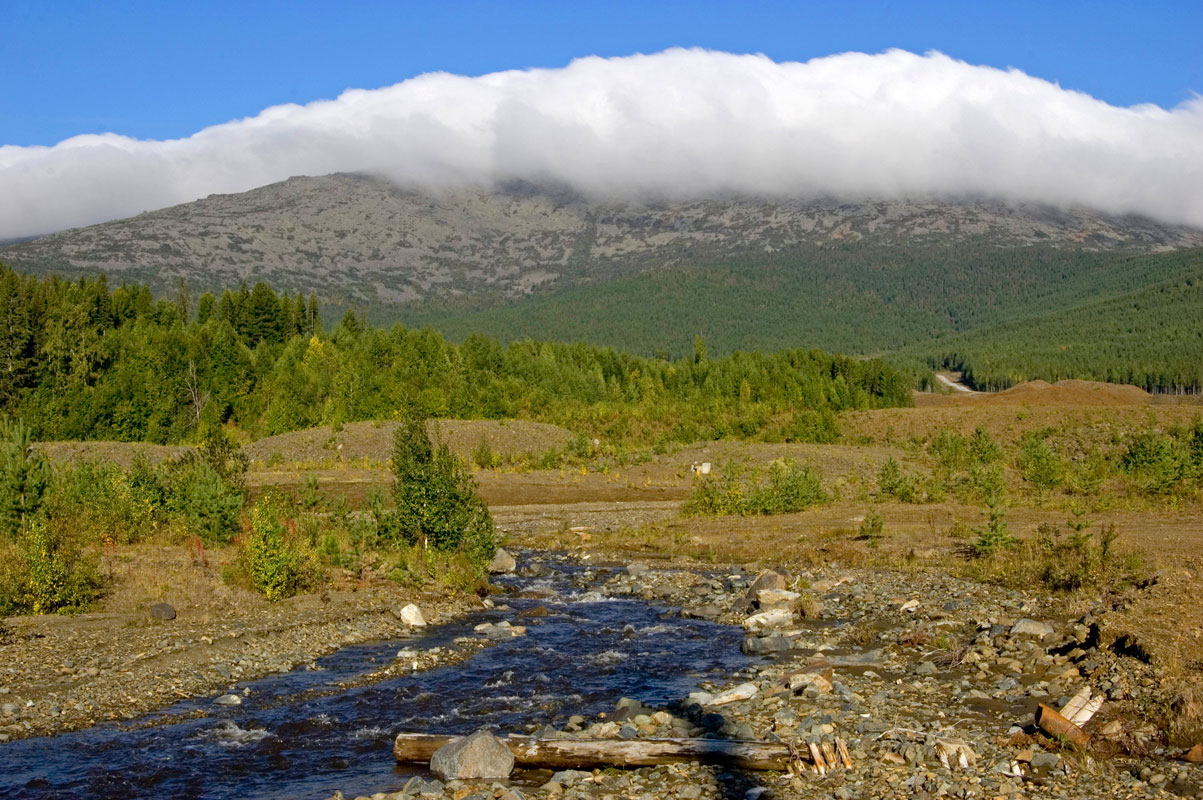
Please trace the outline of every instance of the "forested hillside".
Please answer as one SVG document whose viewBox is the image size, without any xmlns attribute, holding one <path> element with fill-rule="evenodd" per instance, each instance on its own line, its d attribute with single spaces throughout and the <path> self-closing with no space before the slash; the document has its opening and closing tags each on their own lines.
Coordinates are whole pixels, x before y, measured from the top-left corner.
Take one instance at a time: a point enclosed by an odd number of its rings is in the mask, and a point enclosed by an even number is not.
<svg viewBox="0 0 1203 800">
<path fill-rule="evenodd" d="M 1100 291 L 1096 298 L 1087 297 L 1053 308 L 1035 308 L 1031 317 L 950 337 L 932 345 L 908 348 L 909 355 L 928 354 L 927 364 L 961 370 L 967 383 L 981 390 L 1000 390 L 1036 378 L 1052 381 L 1074 378 L 1133 384 L 1152 392 L 1177 393 L 1203 391 L 1203 253 L 1193 252 L 1133 260 L 1132 267 L 1149 267 L 1149 274 L 1158 274 L 1167 263 L 1184 267 L 1182 276 L 1116 294 Z"/>
<path fill-rule="evenodd" d="M 316 299 L 274 292 L 267 284 L 197 299 L 155 300 L 145 286 L 110 288 L 104 279 L 71 281 L 23 276 L 0 266 L 0 412 L 26 418 L 38 439 L 107 439 L 164 442 L 192 441 L 217 425 L 233 426 L 251 437 L 355 420 L 386 418 L 410 403 L 433 416 L 536 419 L 564 424 L 583 435 L 687 440 L 756 435 L 785 440 L 831 439 L 835 434 L 833 411 L 909 403 L 909 381 L 880 362 L 828 355 L 813 348 L 709 357 L 701 339 L 690 356 L 676 360 L 642 357 L 595 345 L 520 340 L 506 345 L 477 334 L 454 346 L 433 330 L 371 327 L 350 312 L 327 334 L 323 331 Z"/>
<path fill-rule="evenodd" d="M 1203 277 L 1203 250 L 1187 250 L 1149 256 L 1043 248 L 994 249 L 965 245 L 957 247 L 819 250 L 795 257 L 712 267 L 670 269 L 473 313 L 411 315 L 408 322 L 433 325 L 455 340 L 477 330 L 504 339 L 545 331 L 546 335 L 628 346 L 638 351 L 682 353 L 695 333 L 704 335 L 714 351 L 805 346 L 884 357 L 916 375 L 935 366 L 961 368 L 984 388 L 1003 388 L 1021 380 L 1075 377 L 1136 383 L 1152 391 L 1198 390 L 1203 384 L 1203 315 L 1196 304 Z"/>
</svg>

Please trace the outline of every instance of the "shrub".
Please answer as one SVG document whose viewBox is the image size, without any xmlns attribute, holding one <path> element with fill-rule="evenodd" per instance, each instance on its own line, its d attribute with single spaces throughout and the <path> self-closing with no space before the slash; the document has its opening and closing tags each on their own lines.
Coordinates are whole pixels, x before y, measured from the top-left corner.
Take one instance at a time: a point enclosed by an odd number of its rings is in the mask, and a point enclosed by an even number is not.
<svg viewBox="0 0 1203 800">
<path fill-rule="evenodd" d="M 166 522 L 165 493 L 159 472 L 142 461 L 134 465 L 128 473 L 115 466 L 96 462 L 83 462 L 58 469 L 45 496 L 45 515 L 58 523 L 71 526 L 75 533 L 85 540 L 110 540 L 117 543 L 129 543 L 141 540 L 153 533 L 158 525 Z"/>
<path fill-rule="evenodd" d="M 498 465 L 499 460 L 493 451 L 486 437 L 482 435 L 476 448 L 473 452 L 472 457 L 475 464 L 481 469 L 491 469 Z"/>
<path fill-rule="evenodd" d="M 712 516 L 732 514 L 757 515 L 792 513 L 829 501 L 829 496 L 823 488 L 817 473 L 809 466 L 799 465 L 788 459 L 780 459 L 770 464 L 766 474 L 762 471 L 750 471 L 731 464 L 726 465 L 719 476 L 698 476 L 691 494 L 681 510 L 685 515 Z"/>
<path fill-rule="evenodd" d="M 1067 524 L 1068 535 L 1057 525 L 1042 524 L 1033 535 L 1009 550 L 1005 556 L 977 560 L 972 564 L 977 577 L 1002 584 L 1026 588 L 1039 584 L 1049 591 L 1065 592 L 1138 583 L 1141 579 L 1141 554 L 1136 551 L 1121 552 L 1117 545 L 1118 535 L 1113 525 L 1103 526 L 1091 534 L 1090 525 L 1077 511 Z"/>
<path fill-rule="evenodd" d="M 1197 421 L 1188 439 L 1158 431 L 1148 431 L 1138 434 L 1129 444 L 1121 460 L 1121 468 L 1142 478 L 1146 490 L 1157 493 L 1170 492 L 1196 471 L 1194 452 L 1196 445 L 1195 436 L 1203 441 Z"/>
<path fill-rule="evenodd" d="M 1037 530 L 1036 543 L 1041 555 L 1040 579 L 1047 588 L 1056 591 L 1072 591 L 1101 584 L 1115 567 L 1115 549 L 1113 545 L 1118 535 L 1113 525 L 1105 525 L 1092 535 L 1086 530 L 1091 525 L 1077 514 L 1067 522 L 1073 533 L 1065 537 L 1057 525 L 1042 524 Z"/>
<path fill-rule="evenodd" d="M 274 498 L 266 497 L 254 505 L 250 517 L 250 527 L 235 564 L 235 575 L 244 579 L 268 600 L 274 601 L 291 597 L 315 584 L 318 576 L 318 568 L 312 553 L 296 532 L 295 519 L 281 520 Z"/>
<path fill-rule="evenodd" d="M 999 497 L 992 497 L 987 502 L 987 507 L 986 511 L 988 518 L 986 525 L 974 529 L 978 539 L 970 545 L 971 552 L 979 558 L 991 556 L 1002 550 L 1012 547 L 1017 542 L 1010 534 L 1005 520 L 1006 510 Z"/>
<path fill-rule="evenodd" d="M 954 476 L 969 466 L 969 448 L 964 438 L 955 432 L 948 429 L 942 429 L 936 437 L 932 440 L 927 449 L 929 454 L 935 460 L 938 471 L 946 483 Z"/>
<path fill-rule="evenodd" d="M 478 495 L 471 475 L 456 455 L 442 442 L 436 447 L 431 441 L 422 415 L 411 409 L 403 417 L 395 432 L 393 454 L 394 493 L 398 538 L 441 551 L 463 551 L 474 561 L 485 562 L 495 553 L 494 525 L 486 505 Z"/>
<path fill-rule="evenodd" d="M 983 428 L 977 427 L 969 438 L 968 448 L 971 464 L 979 464 L 984 465 L 996 463 L 1002 458 L 1003 453 L 1002 449 Z"/>
<path fill-rule="evenodd" d="M 1019 468 L 1024 479 L 1035 487 L 1039 492 L 1043 493 L 1059 487 L 1064 481 L 1066 474 L 1066 465 L 1064 459 L 1054 451 L 1047 441 L 1037 436 L 1029 435 L 1024 438 L 1018 463 Z"/>
<path fill-rule="evenodd" d="M 877 478 L 878 487 L 882 494 L 893 497 L 903 502 L 910 503 L 921 502 L 922 498 L 916 479 L 912 476 L 904 473 L 900 465 L 896 459 L 889 457 L 883 464 L 878 473 Z"/>
<path fill-rule="evenodd" d="M 870 511 L 865 516 L 859 528 L 858 532 L 859 538 L 866 540 L 871 548 L 876 548 L 882 539 L 884 532 L 884 523 L 882 517 L 874 511 Z"/>
<path fill-rule="evenodd" d="M 758 484 L 748 493 L 745 508 L 741 513 L 764 515 L 790 513 L 804 510 L 812 506 L 827 502 L 829 498 L 817 474 L 811 467 L 798 464 L 789 459 L 778 459 L 770 464 L 767 483 Z"/>
<path fill-rule="evenodd" d="M 186 516 L 193 530 L 207 543 L 228 543 L 239 529 L 239 522 L 245 499 L 243 493 L 232 486 L 206 461 L 194 460 L 185 464 L 175 477 L 171 504 L 174 510 Z"/>
<path fill-rule="evenodd" d="M 16 546 L 8 545 L 0 556 L 0 612 L 6 615 L 14 613 L 64 613 L 82 610 L 100 596 L 101 580 L 96 561 L 82 550 L 76 538 L 64 527 L 36 518 L 29 521 L 20 534 Z"/>
</svg>

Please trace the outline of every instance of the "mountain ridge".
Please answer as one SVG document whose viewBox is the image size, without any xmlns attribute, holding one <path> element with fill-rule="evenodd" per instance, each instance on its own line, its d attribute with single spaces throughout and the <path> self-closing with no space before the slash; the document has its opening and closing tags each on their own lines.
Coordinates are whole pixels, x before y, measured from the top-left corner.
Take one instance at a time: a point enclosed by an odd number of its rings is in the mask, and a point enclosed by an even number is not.
<svg viewBox="0 0 1203 800">
<path fill-rule="evenodd" d="M 596 202 L 566 191 L 514 184 L 497 191 L 440 195 L 404 189 L 379 178 L 353 173 L 295 178 L 239 194 L 218 195 L 121 220 L 59 232 L 0 248 L 0 260 L 18 270 L 72 276 L 104 272 L 114 281 L 146 282 L 158 293 L 171 293 L 181 282 L 197 292 L 265 280 L 282 289 L 317 293 L 339 304 L 393 309 L 455 303 L 486 307 L 530 295 L 639 274 L 655 268 L 781 257 L 808 250 L 855 247 L 937 246 L 970 243 L 989 247 L 1151 252 L 1203 246 L 1203 231 L 1081 210 L 983 200 L 935 201 L 772 200 L 761 198 L 735 198 L 677 202 Z"/>
</svg>

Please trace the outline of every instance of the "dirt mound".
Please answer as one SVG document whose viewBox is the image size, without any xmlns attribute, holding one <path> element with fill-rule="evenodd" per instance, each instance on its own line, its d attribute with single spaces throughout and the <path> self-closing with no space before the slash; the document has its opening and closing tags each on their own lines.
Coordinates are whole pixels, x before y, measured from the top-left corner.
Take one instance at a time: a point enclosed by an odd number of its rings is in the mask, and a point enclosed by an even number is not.
<svg viewBox="0 0 1203 800">
<path fill-rule="evenodd" d="M 976 396 L 976 400 L 1001 404 L 1049 405 L 1142 405 L 1151 402 L 1152 396 L 1137 386 L 1080 380 L 1064 380 L 1051 384 L 1041 380 L 1037 380 L 1021 384 L 994 395 Z"/>
<path fill-rule="evenodd" d="M 328 426 L 268 437 L 246 445 L 244 450 L 252 461 L 265 465 L 367 459 L 384 463 L 391 455 L 393 434 L 397 423 L 388 421 L 347 423 L 337 434 Z M 438 420 L 430 422 L 429 429 L 432 436 L 447 443 L 453 451 L 467 459 L 483 439 L 488 442 L 490 449 L 499 454 L 540 453 L 552 448 L 561 448 L 575 437 L 569 430 L 550 424 L 516 420 L 503 421 L 483 420 Z"/>
<path fill-rule="evenodd" d="M 127 468 L 133 464 L 139 454 L 152 464 L 179 457 L 190 448 L 183 446 L 175 446 L 140 443 L 101 441 L 66 441 L 64 442 L 44 442 L 36 445 L 50 462 L 57 464 L 73 464 L 85 462 L 101 462 Z"/>
<path fill-rule="evenodd" d="M 1115 406 L 1128 405 L 1145 405 L 1154 402 L 1154 397 L 1141 388 L 1131 385 L 1071 379 L 1059 381 L 1051 384 L 1043 380 L 1035 380 L 1019 384 L 1001 392 L 976 392 L 972 394 L 939 394 L 927 392 L 915 392 L 913 396 L 915 407 L 1049 405 Z"/>
</svg>

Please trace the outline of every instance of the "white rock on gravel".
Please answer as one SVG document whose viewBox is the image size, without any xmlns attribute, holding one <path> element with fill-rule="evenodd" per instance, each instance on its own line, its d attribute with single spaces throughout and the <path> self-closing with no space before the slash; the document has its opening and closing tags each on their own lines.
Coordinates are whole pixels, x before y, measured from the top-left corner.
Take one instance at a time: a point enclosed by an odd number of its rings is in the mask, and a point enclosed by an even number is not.
<svg viewBox="0 0 1203 800">
<path fill-rule="evenodd" d="M 756 684 L 749 682 L 738 685 L 715 696 L 709 705 L 722 705 L 734 702 L 751 699 L 759 693 L 759 689 Z"/>
<path fill-rule="evenodd" d="M 777 608 L 755 614 L 744 620 L 743 627 L 750 631 L 759 631 L 767 629 L 779 628 L 788 626 L 794 622 L 794 615 L 792 611 L 786 608 Z"/>
<path fill-rule="evenodd" d="M 414 627 L 425 627 L 427 624 L 420 609 L 416 604 L 410 603 L 401 609 L 400 614 L 400 620 L 407 625 Z"/>
</svg>

